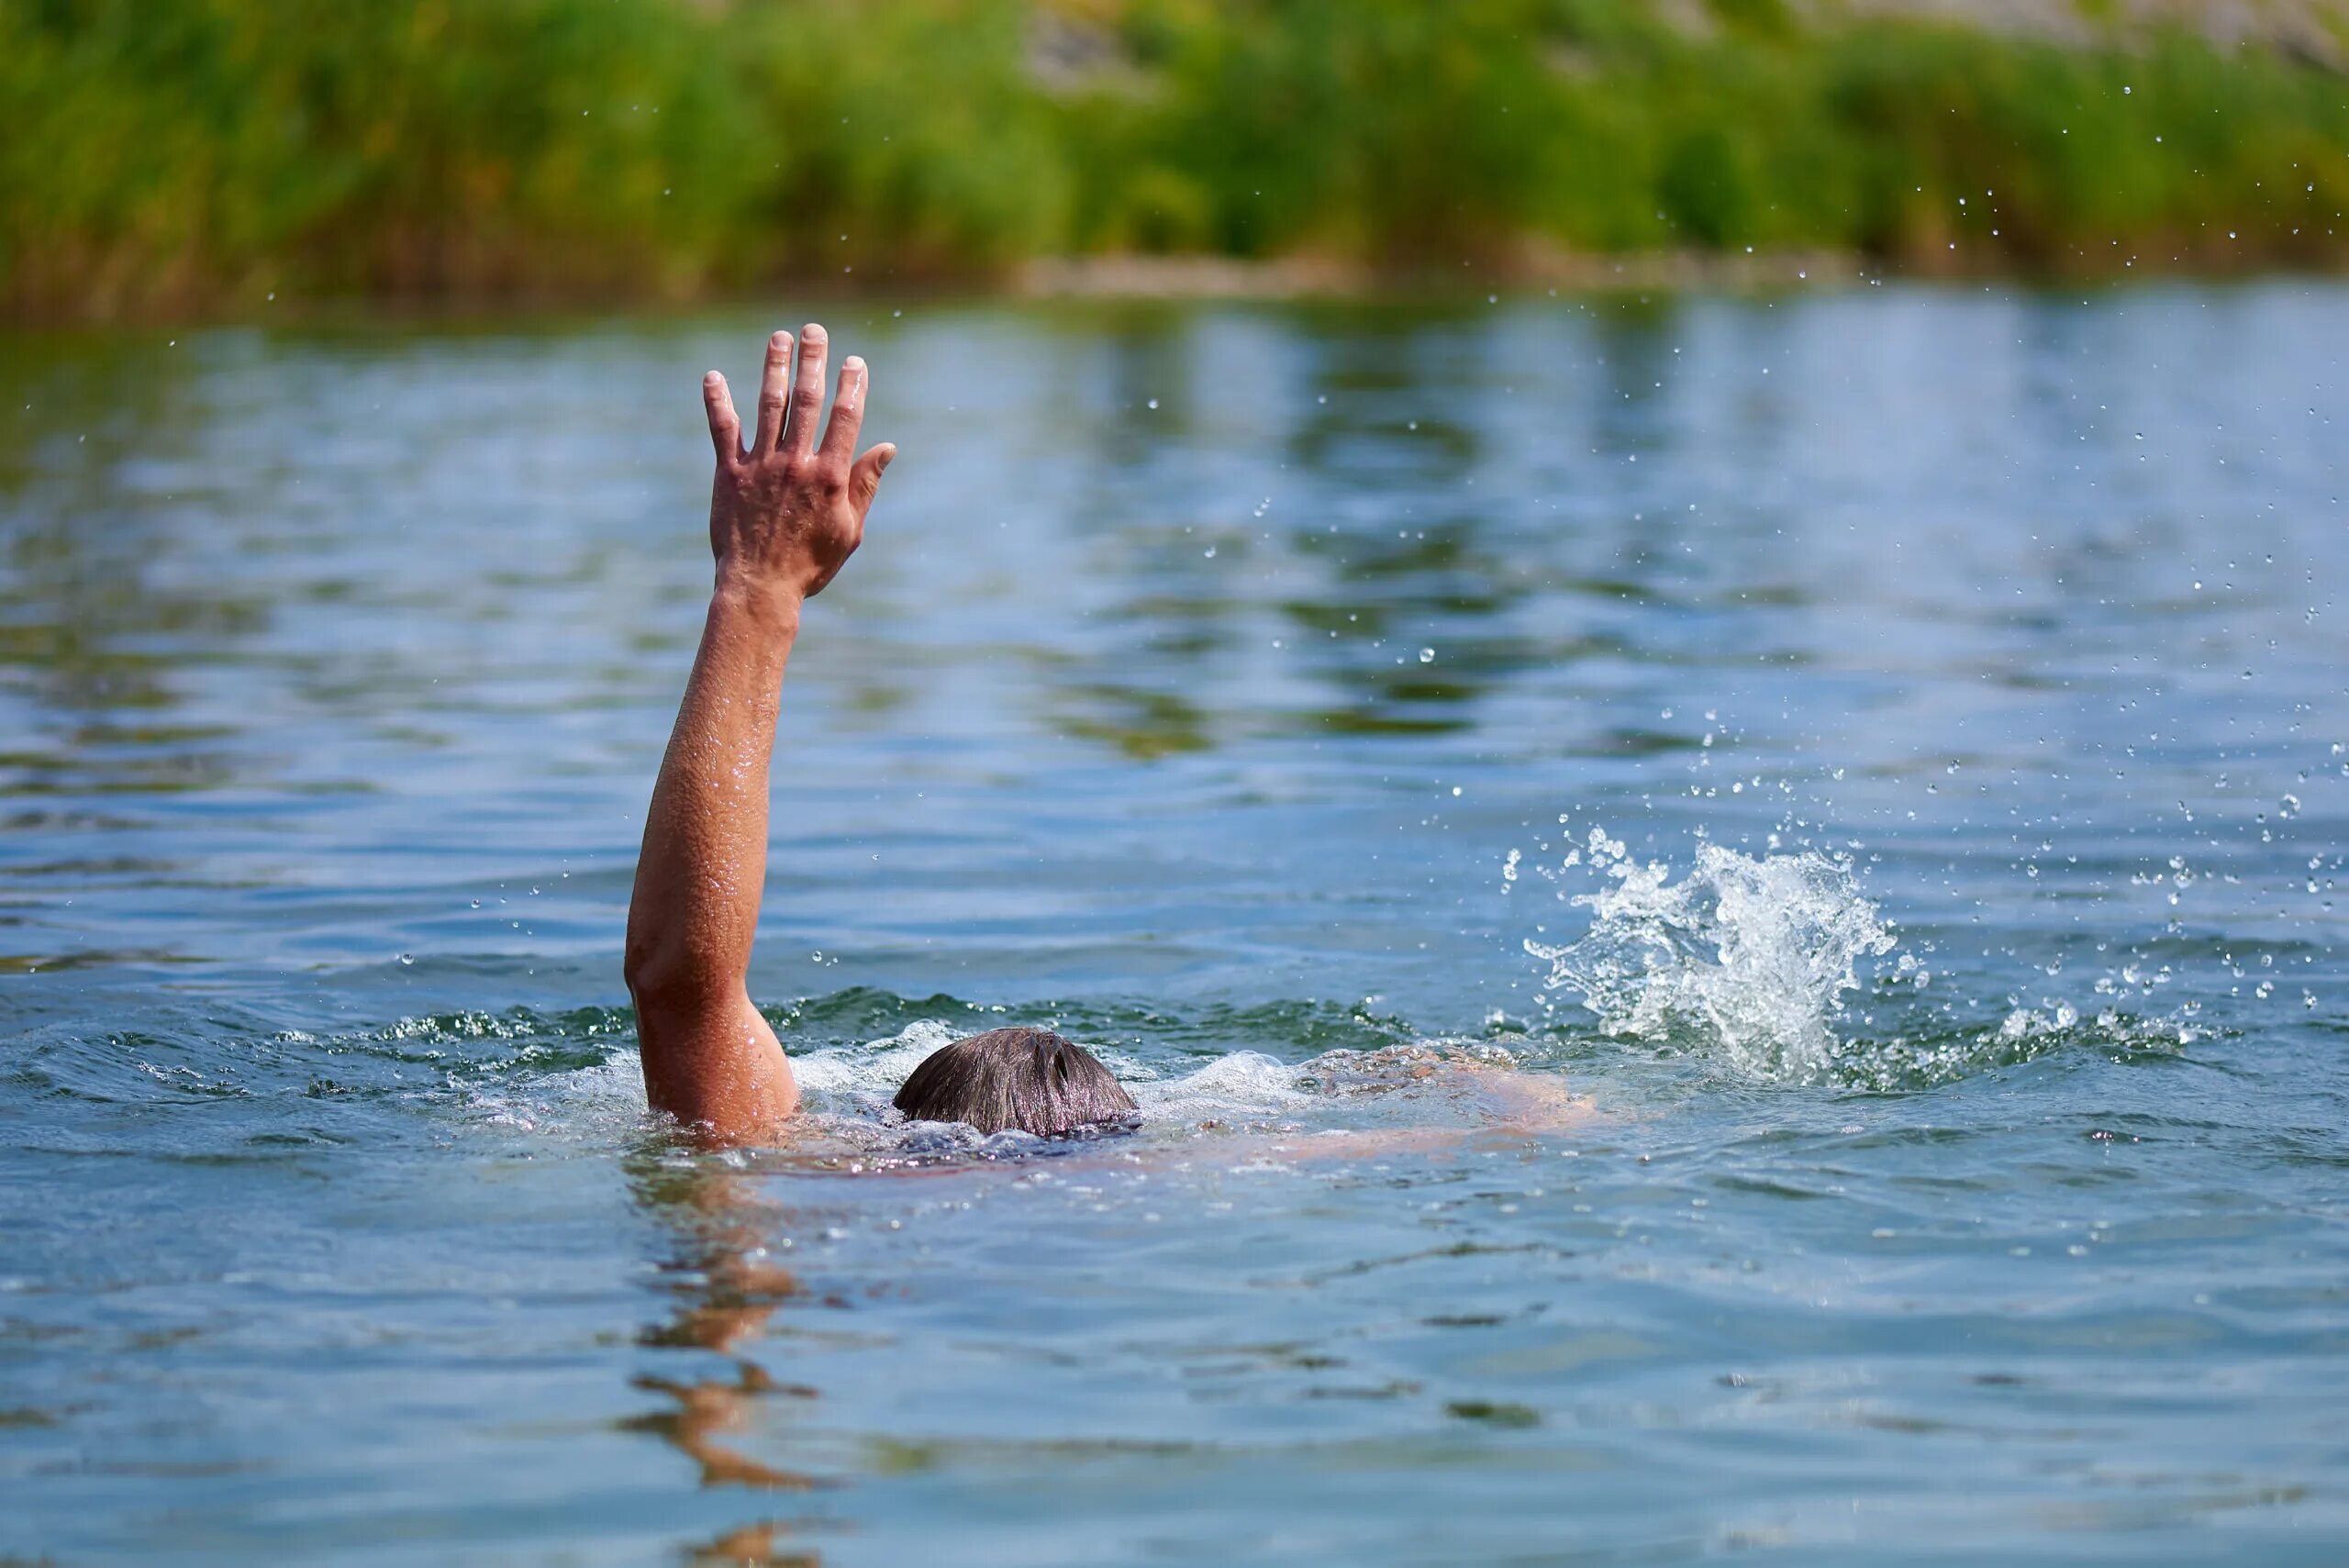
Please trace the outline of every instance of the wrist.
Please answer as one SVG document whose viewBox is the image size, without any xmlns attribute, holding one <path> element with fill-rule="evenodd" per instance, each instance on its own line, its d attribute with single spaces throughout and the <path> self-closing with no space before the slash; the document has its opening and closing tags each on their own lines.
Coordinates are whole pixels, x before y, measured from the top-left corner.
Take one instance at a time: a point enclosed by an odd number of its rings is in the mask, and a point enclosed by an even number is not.
<svg viewBox="0 0 2349 1568">
<path fill-rule="evenodd" d="M 796 585 L 770 577 L 729 569 L 721 562 L 712 592 L 712 609 L 726 609 L 744 613 L 785 632 L 796 631 L 805 594 Z"/>
</svg>

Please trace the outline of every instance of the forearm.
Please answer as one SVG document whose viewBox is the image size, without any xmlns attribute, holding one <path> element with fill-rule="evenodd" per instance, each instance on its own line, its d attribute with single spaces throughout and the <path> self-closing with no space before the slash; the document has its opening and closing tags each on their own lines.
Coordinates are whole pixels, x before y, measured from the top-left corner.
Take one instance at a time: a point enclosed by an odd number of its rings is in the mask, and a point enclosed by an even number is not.
<svg viewBox="0 0 2349 1568">
<path fill-rule="evenodd" d="M 745 974 L 760 905 L 767 845 L 770 768 L 782 679 L 798 627 L 798 604 L 791 595 L 720 583 L 709 605 L 701 642 L 651 801 L 628 926 L 631 984 L 740 984 Z"/>
<path fill-rule="evenodd" d="M 750 1006 L 744 984 L 761 905 L 767 850 L 770 765 L 783 676 L 798 628 L 799 602 L 796 593 L 722 581 L 712 596 L 699 649 L 649 807 L 629 920 L 626 979 L 637 1005 L 649 1093 L 654 1105 L 691 1120 L 727 1120 L 715 1108 L 746 1097 L 771 1111 L 787 1111 L 796 1094 L 770 1034 Z"/>
</svg>

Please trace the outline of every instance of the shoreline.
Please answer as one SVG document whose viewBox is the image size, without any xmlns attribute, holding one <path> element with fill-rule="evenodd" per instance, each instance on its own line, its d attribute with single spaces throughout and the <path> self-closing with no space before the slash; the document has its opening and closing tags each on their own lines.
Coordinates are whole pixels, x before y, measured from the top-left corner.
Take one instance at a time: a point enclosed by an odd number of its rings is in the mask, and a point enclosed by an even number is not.
<svg viewBox="0 0 2349 1568">
<path fill-rule="evenodd" d="M 1864 257 L 1831 250 L 1780 250 L 1739 255 L 1689 250 L 1603 254 L 1531 250 L 1498 261 L 1462 266 L 1457 276 L 1434 268 L 1394 270 L 1333 259 L 1304 257 L 1255 261 L 1219 257 L 1090 256 L 1041 260 L 1018 270 L 1008 292 L 1027 299 L 1247 300 L 1353 299 L 1496 292 L 1519 294 L 1537 287 L 1586 294 L 1643 289 L 1734 291 L 1862 282 L 1871 275 Z"/>
<path fill-rule="evenodd" d="M 1386 268 L 1317 255 L 1256 260 L 1202 255 L 1041 258 L 994 274 L 957 278 L 924 276 L 894 284 L 786 276 L 755 288 L 691 291 L 531 291 L 286 296 L 184 311 L 31 317 L 0 315 L 0 339 L 165 329 L 336 329 L 411 322 L 456 328 L 546 325 L 585 319 L 656 319 L 754 307 L 786 298 L 840 306 L 1036 304 L 1083 306 L 1487 303 L 1540 294 L 1598 297 L 1652 293 L 1739 295 L 1890 286 L 2000 285 L 2022 291 L 2078 287 L 2103 289 L 2166 283 L 2219 284 L 2282 279 L 2349 280 L 2349 253 L 2334 266 L 2215 262 L 2209 257 L 2052 270 L 1995 265 L 1961 254 L 1932 267 L 1829 250 L 1758 250 L 1747 255 L 1693 250 L 1589 253 L 1530 249 L 1505 259 L 1479 261 L 1454 272 L 1436 268 Z"/>
</svg>

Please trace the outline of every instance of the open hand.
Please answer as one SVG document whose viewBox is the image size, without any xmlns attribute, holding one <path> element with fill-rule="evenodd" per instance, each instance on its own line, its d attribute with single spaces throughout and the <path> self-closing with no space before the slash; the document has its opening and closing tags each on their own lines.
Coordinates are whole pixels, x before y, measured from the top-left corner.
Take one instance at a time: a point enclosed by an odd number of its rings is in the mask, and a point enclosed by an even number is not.
<svg viewBox="0 0 2349 1568">
<path fill-rule="evenodd" d="M 830 421 L 818 446 L 815 433 L 824 400 L 828 339 L 823 327 L 810 322 L 801 331 L 796 382 L 791 375 L 791 335 L 777 331 L 769 340 L 754 436 L 747 451 L 741 447 L 740 424 L 724 377 L 713 370 L 704 380 L 704 394 L 717 460 L 710 517 L 711 539 L 720 580 L 804 597 L 820 592 L 861 543 L 867 512 L 896 449 L 885 443 L 854 455 L 867 389 L 867 367 L 852 355 L 842 365 Z"/>
</svg>

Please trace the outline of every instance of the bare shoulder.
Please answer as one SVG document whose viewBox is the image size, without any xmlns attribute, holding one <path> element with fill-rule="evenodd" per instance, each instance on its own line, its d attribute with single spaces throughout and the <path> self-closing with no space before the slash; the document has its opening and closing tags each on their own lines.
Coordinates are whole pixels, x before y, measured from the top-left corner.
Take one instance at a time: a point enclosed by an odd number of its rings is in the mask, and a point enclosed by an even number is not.
<svg viewBox="0 0 2349 1568">
<path fill-rule="evenodd" d="M 1464 1063 L 1457 1069 L 1475 1085 L 1478 1096 L 1490 1108 L 1495 1125 L 1524 1131 L 1549 1131 L 1584 1125 L 1598 1117 L 1597 1106 L 1586 1096 L 1575 1094 L 1564 1075 L 1479 1063 Z"/>
<path fill-rule="evenodd" d="M 1597 1122 L 1601 1115 L 1592 1099 L 1574 1093 L 1563 1076 L 1496 1064 L 1454 1062 L 1439 1070 L 1469 1091 L 1474 1120 L 1358 1129 L 1243 1134 L 1163 1151 L 1166 1155 L 1210 1156 L 1223 1162 L 1261 1159 L 1281 1162 L 1342 1161 L 1509 1145 L 1531 1137 L 1567 1131 Z"/>
</svg>

